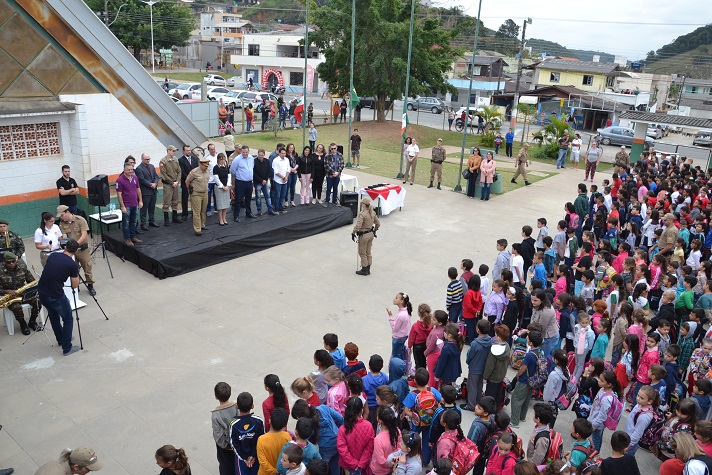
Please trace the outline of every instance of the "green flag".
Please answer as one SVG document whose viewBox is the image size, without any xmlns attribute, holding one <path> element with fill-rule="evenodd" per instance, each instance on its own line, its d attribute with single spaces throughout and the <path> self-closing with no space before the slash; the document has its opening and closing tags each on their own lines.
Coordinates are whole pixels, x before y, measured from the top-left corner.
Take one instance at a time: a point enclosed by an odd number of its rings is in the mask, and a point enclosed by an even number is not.
<svg viewBox="0 0 712 475">
<path fill-rule="evenodd" d="M 350 104 L 351 108 L 355 108 L 360 102 L 360 100 L 356 92 L 355 88 L 352 88 L 350 94 Z"/>
</svg>

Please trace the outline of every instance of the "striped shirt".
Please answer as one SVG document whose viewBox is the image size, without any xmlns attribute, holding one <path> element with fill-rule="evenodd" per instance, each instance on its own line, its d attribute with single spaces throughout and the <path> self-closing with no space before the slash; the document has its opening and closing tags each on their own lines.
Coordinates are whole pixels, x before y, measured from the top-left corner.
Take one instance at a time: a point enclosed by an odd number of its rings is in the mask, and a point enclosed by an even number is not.
<svg viewBox="0 0 712 475">
<path fill-rule="evenodd" d="M 449 309 L 453 305 L 461 304 L 463 301 L 463 287 L 461 281 L 458 279 L 452 281 L 448 284 L 447 289 L 446 308 Z"/>
</svg>

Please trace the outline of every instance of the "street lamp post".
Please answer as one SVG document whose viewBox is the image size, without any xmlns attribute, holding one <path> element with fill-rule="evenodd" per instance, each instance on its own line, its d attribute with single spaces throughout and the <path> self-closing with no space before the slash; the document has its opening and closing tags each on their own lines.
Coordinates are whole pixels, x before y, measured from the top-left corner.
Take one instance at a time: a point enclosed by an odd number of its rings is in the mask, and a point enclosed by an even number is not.
<svg viewBox="0 0 712 475">
<path fill-rule="evenodd" d="M 408 126 L 407 108 L 409 89 L 411 63 L 412 49 L 414 22 L 414 18 L 415 0 L 412 0 L 411 5 L 411 11 L 409 35 L 409 40 L 407 64 L 407 71 L 405 91 L 403 106 L 403 122 L 405 126 L 404 136 L 407 135 L 407 124 Z M 399 173 L 395 176 L 399 179 L 403 177 L 404 151 L 403 150 L 406 138 L 405 136 L 402 139 L 402 148 L 400 152 L 400 158 Z"/>
<path fill-rule="evenodd" d="M 352 165 L 350 158 L 351 156 L 351 143 L 352 125 L 353 107 L 351 103 L 351 92 L 354 88 L 353 84 L 354 72 L 355 48 L 356 6 L 356 0 L 352 0 L 351 44 L 350 71 L 350 83 L 348 96 L 350 104 L 348 108 L 349 112 L 349 122 L 347 142 L 348 144 L 348 152 L 346 167 L 351 169 Z"/>
<path fill-rule="evenodd" d="M 159 0 L 140 0 L 144 3 L 150 5 L 150 19 L 151 41 L 151 55 L 150 57 L 152 69 L 152 73 L 155 74 L 155 62 L 154 53 L 155 55 L 154 40 L 153 19 L 152 8 Z"/>
<path fill-rule="evenodd" d="M 473 48 L 472 66 L 470 72 L 470 76 L 467 101 L 467 107 L 465 113 L 465 119 L 463 129 L 463 134 L 461 150 L 461 154 L 458 177 L 458 182 L 452 191 L 461 192 L 462 190 L 461 182 L 464 159 L 464 152 L 466 145 L 469 121 L 469 113 L 470 111 L 474 72 L 476 56 L 479 31 L 482 0 L 479 0 L 478 12 L 477 14 L 475 34 Z M 475 110 L 477 106 L 475 103 Z"/>
<path fill-rule="evenodd" d="M 528 18 L 523 22 L 522 37 L 519 53 L 517 71 L 517 77 L 515 85 L 515 90 L 512 107 L 512 115 L 510 121 L 510 126 L 513 131 L 516 125 L 517 110 L 519 99 L 519 95 L 520 83 L 522 72 L 522 61 L 525 41 L 525 37 L 526 29 L 527 24 L 532 24 L 532 18 Z"/>
</svg>

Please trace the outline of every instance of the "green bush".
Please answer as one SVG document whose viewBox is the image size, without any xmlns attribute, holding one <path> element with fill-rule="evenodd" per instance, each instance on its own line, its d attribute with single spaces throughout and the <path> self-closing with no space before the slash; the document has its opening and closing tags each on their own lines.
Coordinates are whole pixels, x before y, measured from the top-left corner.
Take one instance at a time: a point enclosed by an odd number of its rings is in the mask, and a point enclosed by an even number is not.
<svg viewBox="0 0 712 475">
<path fill-rule="evenodd" d="M 483 147 L 494 147 L 495 145 L 495 141 L 494 143 L 495 136 L 494 132 L 487 132 L 481 136 L 481 138 L 480 142 Z"/>
<path fill-rule="evenodd" d="M 544 145 L 535 145 L 531 147 L 530 153 L 533 158 L 544 159 L 549 159 L 556 160 L 558 155 L 559 145 L 557 142 Z"/>
</svg>

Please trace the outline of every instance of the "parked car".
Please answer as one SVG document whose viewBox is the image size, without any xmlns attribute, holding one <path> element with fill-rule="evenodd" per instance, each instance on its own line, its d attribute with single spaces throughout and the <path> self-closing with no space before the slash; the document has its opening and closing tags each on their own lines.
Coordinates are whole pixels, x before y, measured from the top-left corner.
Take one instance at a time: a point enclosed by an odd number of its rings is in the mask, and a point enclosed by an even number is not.
<svg viewBox="0 0 712 475">
<path fill-rule="evenodd" d="M 596 129 L 601 138 L 601 143 L 604 145 L 621 145 L 632 146 L 634 135 L 634 131 L 632 128 L 617 126 L 612 126 L 600 129 Z M 647 144 L 654 145 L 654 140 L 650 137 L 646 136 L 645 141 Z"/>
<path fill-rule="evenodd" d="M 647 128 L 646 135 L 656 140 L 661 139 L 664 135 L 662 129 L 658 128 L 655 126 L 651 126 Z"/>
<path fill-rule="evenodd" d="M 226 86 L 226 81 L 222 76 L 213 74 L 209 74 L 205 76 L 204 75 L 204 79 L 208 85 L 213 86 Z"/>
<path fill-rule="evenodd" d="M 173 95 L 177 90 L 183 99 L 192 99 L 192 93 L 195 89 L 200 90 L 202 84 L 196 83 L 182 83 L 184 84 L 179 84 L 176 88 L 169 90 L 168 94 Z"/>
<path fill-rule="evenodd" d="M 708 147 L 712 146 L 712 130 L 699 130 L 697 134 L 693 137 L 693 145 L 705 146 Z"/>
<path fill-rule="evenodd" d="M 209 86 L 206 90 L 207 95 L 207 99 L 213 101 L 223 97 L 231 91 L 225 87 L 213 86 Z M 196 90 L 192 91 L 192 99 L 202 100 L 202 96 L 200 87 Z"/>
<path fill-rule="evenodd" d="M 433 97 L 418 97 L 414 99 L 410 97 L 407 102 L 407 109 L 412 111 L 421 109 L 425 110 L 429 110 L 433 113 L 441 114 L 445 107 L 443 102 L 439 98 Z"/>
<path fill-rule="evenodd" d="M 156 80 L 156 83 L 163 89 L 167 92 L 172 90 L 179 86 L 179 83 L 169 81 L 168 84 L 167 82 L 168 86 L 166 89 L 166 82 L 161 80 Z"/>
<path fill-rule="evenodd" d="M 226 84 L 227 87 L 236 87 L 240 79 L 239 77 L 235 76 L 234 76 L 227 79 Z"/>
<path fill-rule="evenodd" d="M 244 93 L 245 94 L 240 97 L 245 103 L 249 102 L 253 102 L 253 106 L 258 103 L 262 102 L 263 98 L 267 99 L 269 101 L 277 101 L 277 96 L 271 93 L 265 92 L 253 92 L 249 91 Z"/>
<path fill-rule="evenodd" d="M 374 97 L 359 97 L 362 109 L 375 109 L 378 100 Z M 386 98 L 384 106 L 384 110 L 389 110 L 391 106 L 392 101 L 388 98 Z"/>
<path fill-rule="evenodd" d="M 242 108 L 242 104 L 241 97 L 248 91 L 234 90 L 229 92 L 222 97 L 223 102 L 226 106 L 231 103 L 234 104 L 234 108 Z"/>
</svg>

